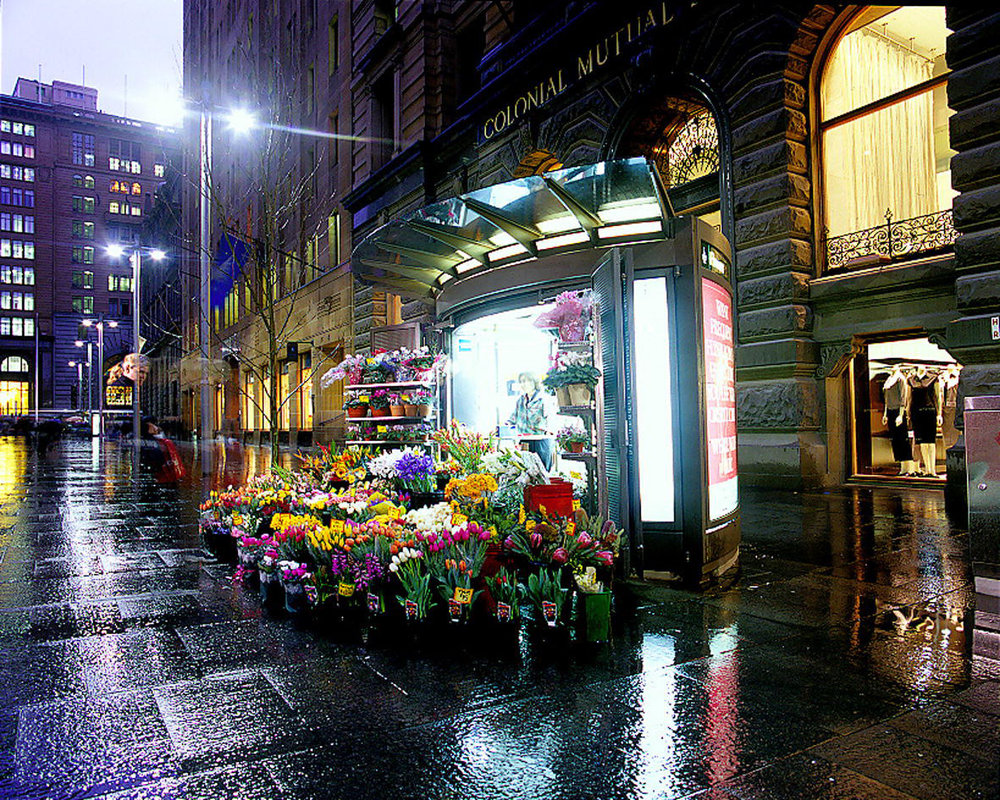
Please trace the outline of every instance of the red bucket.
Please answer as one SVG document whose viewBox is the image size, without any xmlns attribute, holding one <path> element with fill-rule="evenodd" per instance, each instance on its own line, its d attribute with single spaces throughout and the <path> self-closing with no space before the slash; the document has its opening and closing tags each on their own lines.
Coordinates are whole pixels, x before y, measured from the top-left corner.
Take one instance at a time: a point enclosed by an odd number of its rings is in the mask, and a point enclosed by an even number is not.
<svg viewBox="0 0 1000 800">
<path fill-rule="evenodd" d="M 525 487 L 524 498 L 526 510 L 535 512 L 543 505 L 548 514 L 568 517 L 573 514 L 573 495 L 572 484 L 562 479 L 552 478 L 551 484 L 535 485 Z"/>
</svg>

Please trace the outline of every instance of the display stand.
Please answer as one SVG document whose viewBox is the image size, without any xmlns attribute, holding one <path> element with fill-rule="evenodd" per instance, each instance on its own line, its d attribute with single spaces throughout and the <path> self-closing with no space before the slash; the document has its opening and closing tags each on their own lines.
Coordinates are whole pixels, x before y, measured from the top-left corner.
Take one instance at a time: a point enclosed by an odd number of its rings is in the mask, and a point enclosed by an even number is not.
<svg viewBox="0 0 1000 800">
<path fill-rule="evenodd" d="M 591 401 L 585 405 L 565 404 L 559 403 L 559 413 L 564 416 L 574 416 L 581 420 L 588 439 L 583 451 L 578 453 L 569 451 L 557 450 L 559 459 L 581 462 L 586 466 L 587 488 L 587 495 L 594 505 L 593 511 L 600 508 L 601 498 L 598 497 L 598 488 L 601 483 L 598 479 L 599 464 L 596 454 L 596 447 L 598 439 L 596 406 L 597 386 L 591 393 Z M 557 349 L 562 352 L 587 353 L 590 357 L 591 363 L 595 363 L 596 356 L 592 337 L 588 335 L 587 339 L 577 342 L 556 341 Z"/>
<path fill-rule="evenodd" d="M 377 434 L 387 432 L 389 426 L 403 425 L 412 426 L 428 423 L 436 424 L 439 416 L 439 396 L 437 378 L 433 377 L 428 379 L 400 382 L 361 384 L 349 384 L 344 387 L 345 393 L 352 398 L 359 398 L 378 390 L 394 391 L 406 398 L 408 390 L 422 389 L 431 391 L 433 398 L 431 404 L 431 413 L 427 416 L 377 416 L 349 417 L 345 419 L 348 426 L 354 426 L 355 431 L 362 426 L 374 426 Z M 358 436 L 347 439 L 346 445 L 407 447 L 408 446 L 429 447 L 434 445 L 428 433 L 416 438 L 405 439 L 389 438 L 365 438 Z"/>
</svg>

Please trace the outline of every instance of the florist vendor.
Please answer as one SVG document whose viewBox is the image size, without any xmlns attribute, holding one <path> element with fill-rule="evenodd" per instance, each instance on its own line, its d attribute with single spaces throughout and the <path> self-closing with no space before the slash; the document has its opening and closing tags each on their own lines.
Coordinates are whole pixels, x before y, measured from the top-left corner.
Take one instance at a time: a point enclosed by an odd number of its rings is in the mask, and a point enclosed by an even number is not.
<svg viewBox="0 0 1000 800">
<path fill-rule="evenodd" d="M 522 393 L 518 398 L 513 413 L 507 422 L 517 432 L 522 446 L 526 445 L 528 450 L 537 454 L 547 470 L 552 470 L 553 452 L 553 443 L 547 429 L 547 412 L 544 395 L 540 390 L 540 384 L 536 376 L 529 372 L 521 372 L 517 378 Z"/>
</svg>

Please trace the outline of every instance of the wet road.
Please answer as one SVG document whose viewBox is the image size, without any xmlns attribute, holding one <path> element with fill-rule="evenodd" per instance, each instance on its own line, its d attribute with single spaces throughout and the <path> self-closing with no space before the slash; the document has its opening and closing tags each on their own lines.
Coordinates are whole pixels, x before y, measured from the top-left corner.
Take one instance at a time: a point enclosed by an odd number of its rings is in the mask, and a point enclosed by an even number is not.
<svg viewBox="0 0 1000 800">
<path fill-rule="evenodd" d="M 507 660 L 444 652 L 433 656 L 339 644 L 260 611 L 256 597 L 230 585 L 231 569 L 215 563 L 199 549 L 195 507 L 203 488 L 197 480 L 178 488 L 132 479 L 130 460 L 113 447 L 93 451 L 89 442 L 68 442 L 42 460 L 17 440 L 0 438 L 0 797 L 232 798 L 995 798 L 1000 795 L 1000 663 L 972 655 L 973 593 L 964 532 L 948 524 L 941 494 L 869 489 L 822 494 L 759 492 L 744 498 L 744 571 L 736 587 L 700 595 L 645 585 L 620 598 L 620 622 L 613 644 L 596 652 L 535 653 Z M 215 482 L 235 482 L 248 466 L 231 451 L 216 471 Z"/>
</svg>

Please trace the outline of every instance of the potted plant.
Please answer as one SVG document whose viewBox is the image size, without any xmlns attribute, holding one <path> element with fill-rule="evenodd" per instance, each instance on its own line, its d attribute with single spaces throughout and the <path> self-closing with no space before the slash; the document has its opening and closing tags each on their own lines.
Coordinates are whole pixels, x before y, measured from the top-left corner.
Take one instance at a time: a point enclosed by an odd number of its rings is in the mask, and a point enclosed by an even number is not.
<svg viewBox="0 0 1000 800">
<path fill-rule="evenodd" d="M 536 619 L 540 627 L 547 628 L 554 628 L 561 627 L 563 622 L 563 609 L 570 589 L 562 587 L 561 569 L 544 567 L 529 575 L 525 591 L 525 595 L 536 611 Z"/>
<path fill-rule="evenodd" d="M 367 399 L 359 396 L 350 398 L 346 401 L 344 406 L 349 418 L 362 418 L 368 415 L 369 403 Z"/>
<path fill-rule="evenodd" d="M 590 443 L 590 438 L 587 432 L 578 427 L 572 426 L 565 426 L 557 432 L 556 437 L 558 444 L 563 451 L 574 453 L 582 453 L 586 445 Z"/>
<path fill-rule="evenodd" d="M 403 402 L 399 394 L 389 394 L 389 403 L 390 415 L 394 417 L 402 417 L 407 416 Z"/>
<path fill-rule="evenodd" d="M 429 417 L 431 413 L 434 399 L 434 394 L 430 390 L 424 389 L 417 389 L 410 392 L 410 402 L 414 407 L 414 416 L 421 417 Z"/>
<path fill-rule="evenodd" d="M 590 356 L 585 353 L 559 352 L 553 360 L 550 371 L 543 380 L 543 385 L 552 393 L 556 394 L 560 405 L 580 406 L 589 404 L 592 398 L 593 390 L 601 376 L 600 371 L 590 363 Z M 560 388 L 566 391 L 560 392 Z"/>
<path fill-rule="evenodd" d="M 495 575 L 486 579 L 488 590 L 494 605 L 494 615 L 497 622 L 503 624 L 517 625 L 520 620 L 520 607 L 519 602 L 525 593 L 525 587 L 519 583 L 515 572 L 502 566 Z"/>
<path fill-rule="evenodd" d="M 563 292 L 556 296 L 554 305 L 539 315 L 534 322 L 534 326 L 545 329 L 555 329 L 560 340 L 564 342 L 579 342 L 585 340 L 588 330 L 593 304 L 593 293 L 589 290 Z"/>
<path fill-rule="evenodd" d="M 369 402 L 370 412 L 372 417 L 380 417 L 389 415 L 390 396 L 387 390 L 381 389 L 373 392 L 369 398 Z"/>
</svg>

